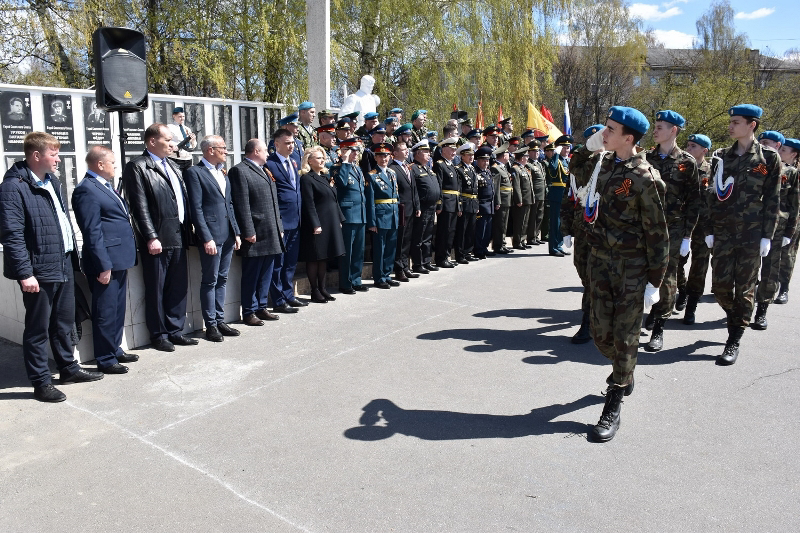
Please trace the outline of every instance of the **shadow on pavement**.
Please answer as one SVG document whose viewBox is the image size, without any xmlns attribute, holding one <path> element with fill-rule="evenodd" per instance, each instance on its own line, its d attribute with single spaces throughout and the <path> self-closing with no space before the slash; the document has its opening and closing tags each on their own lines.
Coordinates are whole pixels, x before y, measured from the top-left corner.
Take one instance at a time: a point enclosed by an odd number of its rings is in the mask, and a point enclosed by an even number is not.
<svg viewBox="0 0 800 533">
<path fill-rule="evenodd" d="M 552 420 L 583 408 L 604 403 L 603 397 L 595 395 L 588 395 L 567 404 L 558 404 L 537 408 L 524 415 L 499 415 L 426 410 L 403 410 L 388 399 L 376 399 L 371 401 L 363 408 L 364 412 L 358 422 L 362 425 L 345 430 L 344 436 L 349 439 L 365 441 L 375 441 L 385 439 L 397 434 L 415 437 L 425 440 L 447 440 L 501 438 L 512 438 L 550 434 L 586 434 L 591 425 L 568 420 L 562 421 Z"/>
</svg>

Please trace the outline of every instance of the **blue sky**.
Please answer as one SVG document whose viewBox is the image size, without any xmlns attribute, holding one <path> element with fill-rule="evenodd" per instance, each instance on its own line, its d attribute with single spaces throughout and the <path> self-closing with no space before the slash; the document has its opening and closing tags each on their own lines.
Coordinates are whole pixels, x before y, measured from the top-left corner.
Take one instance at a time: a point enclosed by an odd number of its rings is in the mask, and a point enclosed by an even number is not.
<svg viewBox="0 0 800 533">
<path fill-rule="evenodd" d="M 734 22 L 738 33 L 746 33 L 749 39 L 751 48 L 764 50 L 768 47 L 775 56 L 782 56 L 789 48 L 800 48 L 800 33 L 797 29 L 800 18 L 800 0 L 730 0 L 730 4 L 736 14 Z M 644 0 L 630 1 L 630 12 L 643 19 L 645 26 L 653 29 L 658 40 L 669 48 L 688 48 L 692 46 L 692 38 L 696 36 L 695 21 L 710 8 L 712 0 L 663 0 L 659 2 Z"/>
</svg>

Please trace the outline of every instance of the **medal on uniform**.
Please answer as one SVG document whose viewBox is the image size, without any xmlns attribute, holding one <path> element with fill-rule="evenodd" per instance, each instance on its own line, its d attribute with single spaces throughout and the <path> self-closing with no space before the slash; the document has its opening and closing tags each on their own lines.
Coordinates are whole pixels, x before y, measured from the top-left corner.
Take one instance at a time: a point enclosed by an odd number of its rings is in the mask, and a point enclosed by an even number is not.
<svg viewBox="0 0 800 533">
<path fill-rule="evenodd" d="M 723 181 L 723 162 L 721 158 L 717 156 L 712 156 L 712 161 L 716 160 L 717 167 L 715 171 L 714 182 L 714 188 L 716 196 L 721 203 L 731 197 L 734 185 L 734 177 L 730 176 Z"/>
</svg>

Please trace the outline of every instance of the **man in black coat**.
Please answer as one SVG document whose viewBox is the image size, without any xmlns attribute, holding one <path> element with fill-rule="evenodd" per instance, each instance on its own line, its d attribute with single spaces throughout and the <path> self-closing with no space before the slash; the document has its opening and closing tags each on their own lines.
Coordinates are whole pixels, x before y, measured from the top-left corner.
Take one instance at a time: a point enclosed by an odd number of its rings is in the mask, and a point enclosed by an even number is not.
<svg viewBox="0 0 800 533">
<path fill-rule="evenodd" d="M 413 221 L 421 215 L 419 200 L 415 182 L 411 177 L 410 166 L 406 163 L 409 151 L 405 142 L 397 141 L 393 146 L 393 159 L 389 166 L 395 173 L 397 179 L 399 202 L 399 225 L 397 239 L 397 247 L 394 267 L 395 279 L 402 282 L 407 282 L 411 278 L 416 278 L 420 275 L 411 271 L 409 261 L 411 248 Z"/>
<path fill-rule="evenodd" d="M 417 189 L 420 208 L 420 217 L 415 217 L 412 232 L 412 247 L 413 272 L 427 274 L 431 271 L 436 271 L 440 268 L 431 264 L 433 231 L 434 231 L 434 214 L 438 203 L 441 199 L 441 190 L 439 182 L 434 173 L 427 167 L 430 160 L 430 148 L 428 140 L 424 139 L 413 145 L 412 149 L 414 160 L 410 168 L 411 175 Z"/>
<path fill-rule="evenodd" d="M 450 255 L 454 241 L 458 217 L 462 216 L 461 190 L 459 175 L 452 161 L 456 152 L 457 137 L 452 137 L 443 140 L 439 145 L 442 158 L 435 161 L 433 167 L 441 188 L 441 201 L 436 210 L 437 216 L 436 245 L 436 265 L 441 268 L 452 268 L 457 264 L 450 261 Z"/>
<path fill-rule="evenodd" d="M 135 265 L 137 257 L 135 240 L 127 206 L 114 189 L 115 157 L 111 150 L 103 146 L 92 146 L 86 156 L 87 174 L 73 192 L 72 204 L 83 239 L 82 263 L 92 295 L 92 326 L 94 355 L 99 371 L 108 374 L 122 374 L 128 372 L 128 368 L 120 363 L 136 362 L 139 356 L 126 354 L 121 347 L 126 308 L 127 270 Z"/>
<path fill-rule="evenodd" d="M 267 148 L 262 140 L 252 139 L 245 144 L 245 159 L 230 170 L 229 175 L 233 197 L 233 206 L 242 239 L 242 246 L 238 253 L 242 256 L 241 300 L 243 323 L 253 326 L 263 326 L 263 320 L 278 320 L 278 316 L 267 310 L 269 291 L 276 258 L 284 252 L 283 229 L 274 175 L 264 167 L 268 156 Z"/>
<path fill-rule="evenodd" d="M 20 283 L 26 315 L 23 336 L 23 355 L 28 377 L 34 388 L 34 398 L 46 402 L 61 402 L 67 397 L 52 385 L 52 378 L 48 364 L 47 341 L 59 370 L 61 383 L 93 381 L 103 377 L 102 373 L 85 371 L 76 362 L 73 355 L 75 341 L 72 333 L 75 317 L 74 270 L 78 270 L 77 247 L 61 183 L 55 176 L 58 167 L 60 142 L 53 136 L 40 132 L 33 132 L 25 136 L 23 144 L 26 160 L 14 164 L 6 174 L 0 188 L 0 243 L 3 247 L 4 276 Z"/>
<path fill-rule="evenodd" d="M 188 278 L 187 263 L 187 250 L 191 223 L 186 191 L 179 168 L 168 158 L 173 152 L 172 134 L 166 124 L 154 123 L 145 130 L 146 151 L 126 164 L 123 174 L 123 181 L 126 197 L 129 203 L 142 262 L 145 285 L 145 319 L 154 348 L 161 351 L 171 352 L 175 350 L 175 345 L 194 345 L 199 342 L 182 334 L 186 316 Z"/>
<path fill-rule="evenodd" d="M 241 244 L 240 233 L 233 209 L 231 187 L 224 168 L 227 152 L 225 141 L 220 135 L 208 135 L 201 141 L 200 146 L 203 156 L 199 163 L 186 169 L 183 174 L 187 189 L 193 224 L 198 243 L 201 266 L 200 302 L 208 341 L 222 342 L 225 336 L 238 336 L 240 332 L 224 323 L 224 310 L 226 287 L 233 251 L 239 249 Z"/>
<path fill-rule="evenodd" d="M 461 186 L 460 196 L 462 204 L 462 214 L 457 221 L 454 245 L 457 263 L 465 264 L 478 259 L 472 255 L 475 242 L 475 226 L 478 209 L 478 180 L 476 171 L 472 164 L 475 156 L 475 146 L 469 142 L 462 145 L 457 151 L 460 161 L 456 168 L 458 172 Z"/>
</svg>

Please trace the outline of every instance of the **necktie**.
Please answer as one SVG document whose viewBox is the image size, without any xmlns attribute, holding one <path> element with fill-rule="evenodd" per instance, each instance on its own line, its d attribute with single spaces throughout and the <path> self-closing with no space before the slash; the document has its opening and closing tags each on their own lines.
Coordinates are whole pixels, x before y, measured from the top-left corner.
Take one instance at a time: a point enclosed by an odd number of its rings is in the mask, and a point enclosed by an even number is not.
<svg viewBox="0 0 800 533">
<path fill-rule="evenodd" d="M 178 209 L 178 217 L 180 222 L 183 223 L 184 219 L 184 200 L 180 184 L 176 176 L 169 170 L 166 158 L 162 159 L 162 164 L 173 189 Z"/>
<path fill-rule="evenodd" d="M 117 200 L 122 206 L 127 214 L 127 210 L 124 203 L 117 193 L 108 181 L 106 181 L 105 184 L 106 188 L 109 189 L 114 196 Z"/>
<path fill-rule="evenodd" d="M 181 124 L 180 123 L 179 128 L 183 136 L 183 139 L 186 139 L 187 135 L 185 130 L 183 124 Z"/>
<path fill-rule="evenodd" d="M 295 177 L 288 159 L 285 159 L 284 162 L 287 174 L 290 176 L 291 182 L 293 187 L 296 187 L 295 181 Z"/>
<path fill-rule="evenodd" d="M 410 182 L 410 174 L 409 169 L 407 163 L 403 163 L 402 166 L 406 175 L 407 180 Z"/>
</svg>

